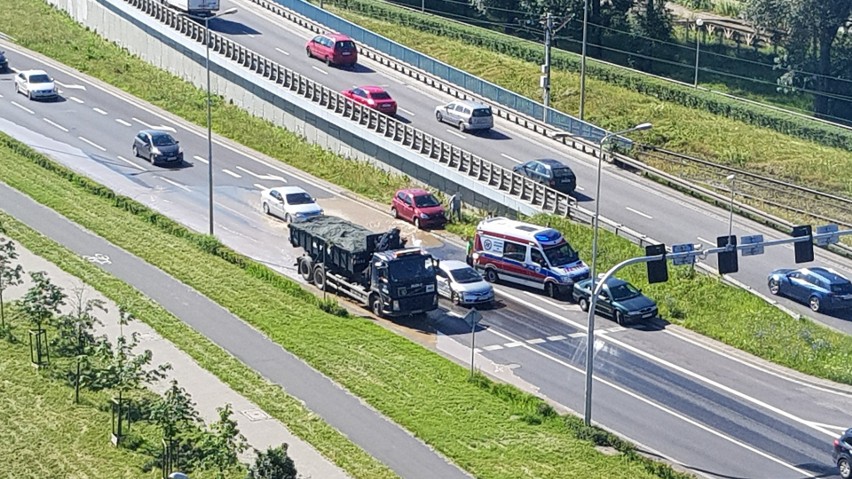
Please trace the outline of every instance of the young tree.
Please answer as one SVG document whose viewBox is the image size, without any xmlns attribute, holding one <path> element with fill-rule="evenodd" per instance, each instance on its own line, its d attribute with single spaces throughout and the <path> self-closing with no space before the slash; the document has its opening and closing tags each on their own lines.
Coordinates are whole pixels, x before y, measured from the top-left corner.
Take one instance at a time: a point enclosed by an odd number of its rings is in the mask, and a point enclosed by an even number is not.
<svg viewBox="0 0 852 479">
<path fill-rule="evenodd" d="M 207 433 L 202 441 L 201 446 L 205 452 L 202 461 L 202 466 L 209 469 L 215 469 L 218 473 L 218 479 L 224 479 L 226 471 L 238 464 L 238 454 L 246 450 L 247 446 L 245 438 L 240 433 L 236 422 L 232 417 L 232 406 L 228 404 L 221 408 L 217 408 L 220 420 L 211 424 Z"/>
<path fill-rule="evenodd" d="M 264 451 L 255 450 L 256 456 L 255 460 L 248 473 L 247 479 L 297 479 L 298 474 L 294 462 L 287 454 L 288 446 L 286 443 L 276 447 L 271 447 Z"/>
<path fill-rule="evenodd" d="M 154 382 L 163 378 L 170 366 L 166 364 L 151 368 L 152 354 L 150 350 L 146 350 L 134 355 L 134 350 L 138 345 L 138 333 L 132 333 L 129 339 L 123 333 L 123 327 L 135 318 L 122 308 L 119 312 L 122 329 L 113 348 L 108 341 L 101 345 L 96 352 L 96 356 L 100 362 L 100 367 L 96 369 L 92 382 L 92 387 L 96 389 L 114 389 L 117 393 L 115 400 L 113 439 L 116 444 L 121 440 L 123 433 L 124 399 L 127 393 L 139 388 L 142 384 Z"/>
<path fill-rule="evenodd" d="M 179 450 L 178 437 L 180 433 L 188 430 L 201 422 L 200 418 L 190 395 L 182 388 L 178 384 L 177 380 L 172 380 L 170 387 L 164 394 L 151 404 L 149 418 L 162 429 L 164 448 L 162 462 L 162 467 L 165 472 L 171 472 L 178 462 Z"/>
<path fill-rule="evenodd" d="M 75 356 L 76 369 L 68 374 L 68 378 L 75 388 L 74 402 L 79 404 L 79 394 L 84 378 L 92 376 L 92 357 L 101 345 L 108 342 L 105 336 L 96 336 L 94 331 L 95 325 L 102 325 L 95 315 L 95 311 L 107 312 L 104 302 L 98 299 L 85 299 L 85 287 L 81 287 L 73 289 L 73 296 L 71 300 L 72 312 L 59 317 L 57 321 L 57 336 L 51 343 L 54 351 L 58 354 L 64 356 Z"/>
<path fill-rule="evenodd" d="M 62 288 L 52 283 L 48 276 L 45 272 L 29 273 L 33 284 L 27 292 L 21 302 L 22 310 L 34 327 L 30 332 L 31 361 L 38 366 L 43 365 L 46 359 L 50 360 L 46 341 L 46 334 L 44 328 L 45 323 L 51 322 L 59 312 L 60 307 L 64 305 L 66 296 Z M 35 338 L 35 344 L 32 343 Z"/>
<path fill-rule="evenodd" d="M 13 261 L 18 258 L 14 243 L 6 238 L 0 238 L 0 332 L 4 332 L 6 328 L 5 319 L 5 309 L 3 293 L 8 287 L 20 285 L 22 283 L 23 269 L 21 265 L 13 265 Z M 1 232 L 3 227 L 0 227 Z"/>
</svg>

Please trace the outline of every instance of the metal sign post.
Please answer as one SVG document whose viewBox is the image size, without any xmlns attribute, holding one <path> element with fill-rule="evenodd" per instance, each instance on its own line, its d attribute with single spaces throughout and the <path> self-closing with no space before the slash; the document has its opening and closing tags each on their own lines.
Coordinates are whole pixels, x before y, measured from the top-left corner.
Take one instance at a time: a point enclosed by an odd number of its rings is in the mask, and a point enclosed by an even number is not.
<svg viewBox="0 0 852 479">
<path fill-rule="evenodd" d="M 481 321 L 482 317 L 481 313 L 474 307 L 463 318 L 466 323 L 471 326 L 471 351 L 470 374 L 471 379 L 474 375 L 475 365 L 474 363 L 475 359 L 475 332 L 477 324 Z"/>
</svg>

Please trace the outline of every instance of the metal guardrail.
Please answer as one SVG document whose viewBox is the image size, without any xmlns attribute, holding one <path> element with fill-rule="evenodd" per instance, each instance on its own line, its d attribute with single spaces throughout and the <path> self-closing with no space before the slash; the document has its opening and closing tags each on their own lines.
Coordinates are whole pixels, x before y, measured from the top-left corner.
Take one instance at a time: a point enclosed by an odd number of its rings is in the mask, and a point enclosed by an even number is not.
<svg viewBox="0 0 852 479">
<path fill-rule="evenodd" d="M 417 153 L 438 162 L 482 183 L 523 201 L 546 212 L 569 217 L 577 202 L 570 196 L 535 182 L 508 169 L 502 167 L 372 109 L 352 102 L 339 93 L 313 81 L 216 33 L 210 31 L 210 49 L 277 84 L 321 106 Z M 205 30 L 203 26 L 194 22 L 154 0 L 124 0 L 150 16 L 196 41 L 203 44 L 205 40 Z"/>
</svg>

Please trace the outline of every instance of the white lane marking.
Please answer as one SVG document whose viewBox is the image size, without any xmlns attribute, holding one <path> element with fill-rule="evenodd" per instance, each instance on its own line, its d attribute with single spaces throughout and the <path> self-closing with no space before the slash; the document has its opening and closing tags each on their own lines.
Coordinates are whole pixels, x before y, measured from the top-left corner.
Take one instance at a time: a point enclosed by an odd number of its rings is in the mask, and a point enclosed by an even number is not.
<svg viewBox="0 0 852 479">
<path fill-rule="evenodd" d="M 71 96 L 68 98 L 75 102 L 80 104 L 84 104 L 85 103 L 84 100 L 82 100 L 78 98 Z"/>
<path fill-rule="evenodd" d="M 164 125 L 157 125 L 159 126 L 154 126 L 153 129 L 158 130 L 167 131 L 172 133 L 176 133 L 176 129 L 172 127 Z"/>
<path fill-rule="evenodd" d="M 72 84 L 66 84 L 56 80 L 54 80 L 55 83 L 66 88 L 71 89 L 86 90 L 86 87 L 82 85 Z"/>
<path fill-rule="evenodd" d="M 504 347 L 509 348 L 513 348 L 521 346 L 525 345 L 523 344 L 525 343 L 518 341 L 516 341 L 514 342 L 505 343 L 504 346 Z"/>
<path fill-rule="evenodd" d="M 291 54 L 277 47 L 275 47 L 275 50 L 284 55 L 288 56 Z"/>
<path fill-rule="evenodd" d="M 559 308 L 565 310 L 575 310 L 579 308 L 571 308 L 566 305 L 557 303 L 546 298 L 542 297 L 538 294 L 533 293 L 528 291 L 524 291 L 524 294 L 548 304 L 554 307 Z"/>
<path fill-rule="evenodd" d="M 556 335 L 552 336 L 548 336 L 546 339 L 549 341 L 555 342 L 556 341 L 561 341 L 567 339 L 567 337 L 563 335 Z"/>
<path fill-rule="evenodd" d="M 673 410 L 666 407 L 610 381 L 593 375 L 593 379 L 618 391 L 661 411 L 722 439 L 741 447 L 747 450 L 809 478 L 816 478 L 817 476 L 774 457 L 767 453 L 716 430 Z M 525 349 L 581 374 L 585 374 L 585 370 L 570 364 L 529 345 L 522 345 Z M 488 331 L 509 341 L 513 341 L 513 337 L 492 329 Z"/>
<path fill-rule="evenodd" d="M 501 153 L 501 156 L 509 160 L 519 164 L 522 163 L 521 161 L 515 158 L 504 153 Z"/>
<path fill-rule="evenodd" d="M 585 337 L 588 335 L 584 332 L 576 332 L 574 333 L 568 335 L 568 336 L 573 339 L 577 339 L 580 338 Z"/>
<path fill-rule="evenodd" d="M 53 126 L 65 132 L 66 132 L 70 131 L 68 129 L 54 122 L 47 118 L 43 118 L 44 121 Z"/>
<path fill-rule="evenodd" d="M 486 346 L 482 348 L 483 350 L 488 351 L 495 351 L 504 349 L 504 346 L 499 344 L 495 344 L 495 345 Z"/>
<path fill-rule="evenodd" d="M 120 118 L 115 120 L 116 122 L 125 126 L 132 126 L 131 123 L 130 123 Z"/>
<path fill-rule="evenodd" d="M 146 171 L 145 168 L 144 168 L 129 160 L 119 155 L 117 158 L 118 159 L 128 164 L 132 167 L 133 167 L 142 171 Z"/>
<path fill-rule="evenodd" d="M 716 247 L 716 243 L 708 240 L 699 236 L 700 237 L 697 237 L 698 240 L 709 245 L 713 247 Z"/>
<path fill-rule="evenodd" d="M 259 189 L 259 190 L 264 191 L 267 189 L 269 189 L 264 186 L 256 183 L 252 185 L 254 186 Z"/>
<path fill-rule="evenodd" d="M 236 166 L 236 170 L 237 169 L 256 178 L 264 180 L 268 180 L 279 181 L 287 183 L 287 180 L 280 176 L 274 175 L 261 175 L 253 172 L 245 168 L 240 166 Z"/>
<path fill-rule="evenodd" d="M 208 162 L 206 159 L 197 155 L 193 156 L 194 159 L 200 162 L 207 164 Z"/>
<path fill-rule="evenodd" d="M 172 185 L 185 190 L 185 191 L 189 192 L 193 191 L 190 188 L 185 185 L 182 184 L 161 176 L 157 176 L 157 178 Z"/>
<path fill-rule="evenodd" d="M 135 117 L 132 117 L 132 120 L 143 125 L 150 129 L 151 129 L 155 128 L 150 124 L 143 121 Z"/>
<path fill-rule="evenodd" d="M 849 426 L 839 426 L 820 423 L 814 422 L 811 424 L 826 428 L 838 430 L 838 431 L 842 432 L 849 428 L 847 427 Z"/>
<path fill-rule="evenodd" d="M 234 172 L 227 169 L 222 169 L 222 173 L 223 172 L 235 178 L 242 178 L 242 176 Z"/>
<path fill-rule="evenodd" d="M 102 151 L 107 151 L 107 149 L 85 138 L 81 136 L 78 136 L 79 139 L 84 142 Z"/>
<path fill-rule="evenodd" d="M 446 129 L 447 132 L 462 139 L 466 139 L 466 136 L 454 130 L 448 129 Z"/>
<path fill-rule="evenodd" d="M 255 219 L 244 214 L 219 202 L 216 202 L 215 205 L 222 208 L 227 210 L 234 214 L 239 216 L 248 220 L 254 221 Z"/>
<path fill-rule="evenodd" d="M 644 217 L 648 219 L 653 219 L 653 217 L 649 215 L 637 210 L 630 207 L 626 207 L 625 209 L 631 212 Z"/>
<path fill-rule="evenodd" d="M 530 344 L 540 344 L 545 343 L 548 341 L 546 339 L 540 338 L 534 338 L 536 339 L 531 339 L 527 340 L 527 343 Z"/>
<path fill-rule="evenodd" d="M 585 191 L 585 188 L 581 186 L 576 186 L 576 190 L 581 191 Z"/>
<path fill-rule="evenodd" d="M 405 113 L 410 116 L 416 116 L 416 114 L 415 113 L 403 108 L 399 107 L 397 108 L 404 113 Z"/>
<path fill-rule="evenodd" d="M 5 97 L 1 94 L 0 93 L 0 98 L 4 98 Z"/>
<path fill-rule="evenodd" d="M 17 107 L 31 114 L 34 114 L 34 111 L 14 101 L 11 101 L 12 104 Z"/>
<path fill-rule="evenodd" d="M 312 66 L 313 69 L 325 75 L 329 75 L 327 74 L 329 73 L 315 66 Z"/>
<path fill-rule="evenodd" d="M 94 110 L 94 111 L 102 115 L 106 115 L 109 114 L 105 111 L 99 108 L 96 107 L 92 109 Z"/>
</svg>

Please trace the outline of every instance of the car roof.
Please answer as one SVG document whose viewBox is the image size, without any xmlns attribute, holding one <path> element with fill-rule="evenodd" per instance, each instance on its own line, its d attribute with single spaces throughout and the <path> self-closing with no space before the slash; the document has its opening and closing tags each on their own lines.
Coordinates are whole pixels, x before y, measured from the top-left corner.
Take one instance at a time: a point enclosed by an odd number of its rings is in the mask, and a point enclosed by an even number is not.
<svg viewBox="0 0 852 479">
<path fill-rule="evenodd" d="M 422 196 L 429 195 L 432 193 L 427 190 L 420 188 L 410 188 L 406 189 L 402 189 L 398 191 L 400 192 L 404 192 L 409 194 L 413 196 Z"/>
<path fill-rule="evenodd" d="M 820 267 L 815 267 L 811 268 L 802 268 L 802 272 L 809 272 L 833 284 L 844 283 L 851 282 L 847 278 L 841 275 L 835 271 L 828 268 Z"/>
<path fill-rule="evenodd" d="M 566 168 L 571 169 L 567 165 L 558 160 L 554 159 L 536 159 L 535 161 L 543 164 L 552 168 Z"/>
<path fill-rule="evenodd" d="M 336 41 L 353 41 L 350 37 L 344 34 L 338 33 L 326 33 L 324 35 Z"/>
<path fill-rule="evenodd" d="M 38 69 L 34 70 L 26 70 L 22 72 L 25 76 L 29 77 L 30 76 L 44 74 L 42 75 L 47 75 L 49 76 L 46 71 L 42 70 L 36 70 Z"/>
<path fill-rule="evenodd" d="M 364 86 L 354 87 L 371 93 L 385 92 L 385 91 L 382 87 L 376 86 L 371 86 L 367 85 L 369 86 Z"/>
<path fill-rule="evenodd" d="M 439 264 L 439 268 L 445 271 L 451 271 L 459 269 L 470 269 L 471 267 L 466 263 L 462 261 L 458 260 L 440 260 Z"/>
<path fill-rule="evenodd" d="M 470 100 L 457 100 L 450 103 L 459 104 L 470 107 L 470 108 L 475 109 L 486 108 L 490 108 L 490 106 L 482 103 Z"/>
<path fill-rule="evenodd" d="M 163 130 L 149 129 L 145 129 L 140 131 L 139 133 L 143 133 L 147 134 L 151 136 L 159 136 L 166 135 L 171 136 L 171 133 L 167 131 Z"/>
<path fill-rule="evenodd" d="M 282 186 L 270 188 L 270 191 L 276 191 L 283 195 L 292 194 L 303 193 L 308 194 L 303 188 L 296 186 Z"/>
</svg>

